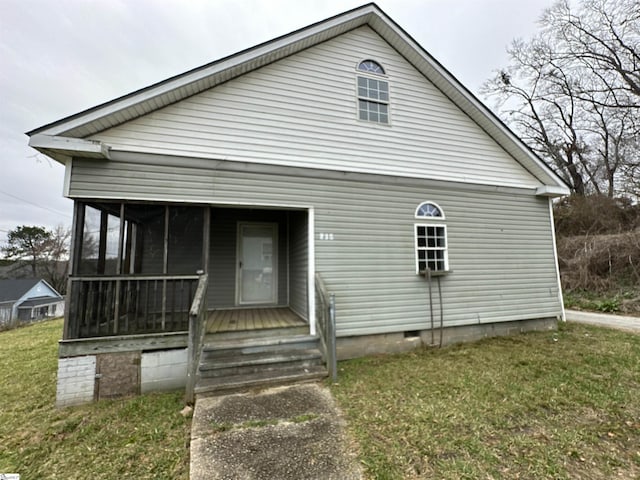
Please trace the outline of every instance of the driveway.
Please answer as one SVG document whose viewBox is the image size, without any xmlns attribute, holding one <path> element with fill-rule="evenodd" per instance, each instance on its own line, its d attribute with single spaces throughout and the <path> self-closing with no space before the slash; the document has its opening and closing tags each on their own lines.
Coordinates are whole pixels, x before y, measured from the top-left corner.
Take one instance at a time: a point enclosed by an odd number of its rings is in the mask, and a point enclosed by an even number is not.
<svg viewBox="0 0 640 480">
<path fill-rule="evenodd" d="M 565 311 L 567 321 L 570 321 L 607 327 L 634 332 L 640 332 L 640 318 L 634 317 L 597 313 L 569 310 Z"/>
</svg>

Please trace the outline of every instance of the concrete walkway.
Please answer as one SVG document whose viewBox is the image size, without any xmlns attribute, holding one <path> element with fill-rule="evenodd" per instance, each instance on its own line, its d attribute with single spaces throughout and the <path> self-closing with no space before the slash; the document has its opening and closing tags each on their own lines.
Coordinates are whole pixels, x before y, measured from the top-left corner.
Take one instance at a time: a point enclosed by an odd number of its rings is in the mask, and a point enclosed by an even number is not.
<svg viewBox="0 0 640 480">
<path fill-rule="evenodd" d="M 570 321 L 595 325 L 619 329 L 634 332 L 640 332 L 640 318 L 634 317 L 596 313 L 571 310 L 566 310 L 565 312 L 567 321 Z"/>
<path fill-rule="evenodd" d="M 316 384 L 305 384 L 269 389 L 257 392 L 200 398 L 196 402 L 192 424 L 190 454 L 190 480 L 219 480 L 226 479 L 267 480 L 278 479 L 357 480 L 363 478 L 356 456 L 356 449 L 350 443 L 345 431 L 345 422 L 328 389 Z"/>
</svg>

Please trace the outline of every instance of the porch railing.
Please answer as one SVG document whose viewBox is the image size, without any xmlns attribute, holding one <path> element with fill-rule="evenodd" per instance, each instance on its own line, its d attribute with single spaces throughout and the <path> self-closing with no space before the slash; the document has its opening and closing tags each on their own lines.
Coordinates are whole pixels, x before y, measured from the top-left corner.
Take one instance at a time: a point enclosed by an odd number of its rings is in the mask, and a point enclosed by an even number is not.
<svg viewBox="0 0 640 480">
<path fill-rule="evenodd" d="M 199 275 L 160 276 L 142 275 L 119 275 L 117 276 L 102 276 L 70 277 L 71 283 L 67 328 L 64 335 L 65 339 L 73 339 L 109 336 L 188 331 L 189 310 L 194 298 Z"/>
<path fill-rule="evenodd" d="M 336 319 L 335 296 L 333 293 L 329 294 L 320 274 L 316 272 L 315 279 L 316 309 L 316 316 L 318 329 L 328 371 L 333 382 L 337 382 L 337 363 L 336 340 Z"/>
<path fill-rule="evenodd" d="M 195 389 L 198 367 L 203 344 L 203 340 L 206 330 L 207 306 L 206 295 L 208 283 L 208 278 L 207 274 L 202 274 L 199 279 L 196 291 L 189 313 L 188 357 L 186 390 L 185 397 L 186 403 L 193 404 L 195 400 Z"/>
</svg>

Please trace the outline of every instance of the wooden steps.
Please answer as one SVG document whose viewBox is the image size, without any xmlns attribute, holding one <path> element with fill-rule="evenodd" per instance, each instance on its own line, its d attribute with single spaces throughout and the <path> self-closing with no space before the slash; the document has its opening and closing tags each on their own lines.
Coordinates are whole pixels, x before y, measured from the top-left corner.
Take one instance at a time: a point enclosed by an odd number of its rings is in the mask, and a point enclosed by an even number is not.
<svg viewBox="0 0 640 480">
<path fill-rule="evenodd" d="M 298 327 L 288 327 L 256 331 L 234 332 L 230 335 L 224 334 L 207 335 L 206 342 L 202 350 L 195 391 L 196 395 L 217 395 L 256 388 L 316 380 L 326 377 L 327 373 L 319 347 L 319 338 L 301 333 Z"/>
</svg>

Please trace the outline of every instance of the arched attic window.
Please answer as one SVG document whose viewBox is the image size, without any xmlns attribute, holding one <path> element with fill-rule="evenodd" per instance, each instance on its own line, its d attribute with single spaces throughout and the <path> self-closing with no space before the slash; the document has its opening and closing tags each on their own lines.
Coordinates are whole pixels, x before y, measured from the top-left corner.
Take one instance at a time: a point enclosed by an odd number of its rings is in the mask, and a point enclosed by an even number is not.
<svg viewBox="0 0 640 480">
<path fill-rule="evenodd" d="M 423 274 L 428 270 L 432 272 L 445 272 L 449 270 L 448 259 L 447 232 L 446 224 L 441 223 L 445 218 L 444 212 L 438 205 L 433 202 L 422 202 L 416 209 L 414 217 L 421 220 L 425 223 L 415 224 L 416 273 Z"/>
<path fill-rule="evenodd" d="M 417 207 L 415 215 L 416 218 L 423 218 L 423 217 L 444 219 L 445 217 L 443 212 L 441 208 L 436 204 L 432 202 L 423 202 Z"/>
<path fill-rule="evenodd" d="M 358 119 L 378 123 L 389 124 L 389 84 L 386 77 L 384 68 L 377 62 L 370 59 L 360 61 L 357 67 L 357 85 Z"/>
<path fill-rule="evenodd" d="M 358 66 L 358 70 L 365 72 L 384 75 L 385 72 L 382 66 L 374 60 L 368 59 L 360 62 Z"/>
</svg>

